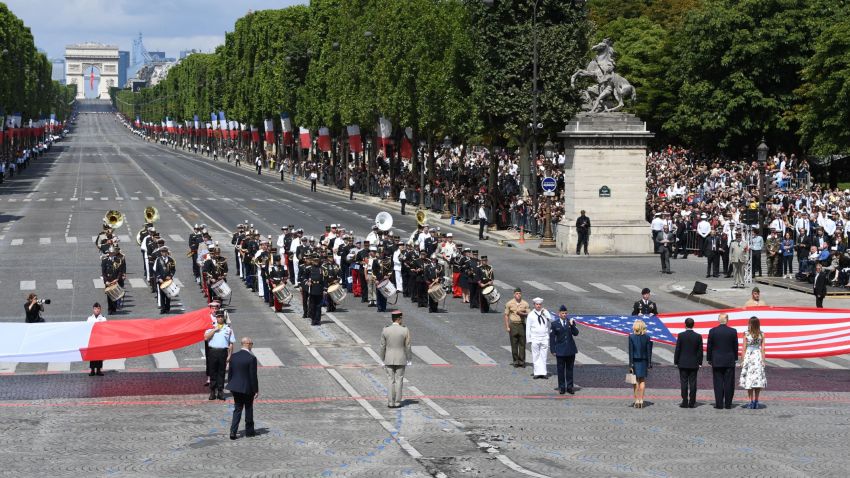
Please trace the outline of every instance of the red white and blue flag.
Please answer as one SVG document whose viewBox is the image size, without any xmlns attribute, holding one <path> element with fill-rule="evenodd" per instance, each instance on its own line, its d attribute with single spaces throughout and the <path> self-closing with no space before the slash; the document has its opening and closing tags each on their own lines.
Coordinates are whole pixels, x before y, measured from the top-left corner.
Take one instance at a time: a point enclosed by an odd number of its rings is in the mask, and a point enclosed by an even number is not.
<svg viewBox="0 0 850 478">
<path fill-rule="evenodd" d="M 620 315 L 578 316 L 572 317 L 580 324 L 606 332 L 627 335 L 631 332 L 634 321 L 639 318 L 647 324 L 647 333 L 654 342 L 674 345 L 678 334 L 685 330 L 684 320 L 691 317 L 695 322 L 694 330 L 706 340 L 710 329 L 718 325 L 718 314 L 725 313 L 729 315 L 728 325 L 738 331 L 739 337 L 743 337 L 750 317 L 759 317 L 760 327 L 765 336 L 765 352 L 767 358 L 796 359 L 850 354 L 850 309 L 823 309 L 799 307 L 776 307 L 764 306 L 746 308 L 661 314 L 657 316 L 632 316 Z"/>
</svg>

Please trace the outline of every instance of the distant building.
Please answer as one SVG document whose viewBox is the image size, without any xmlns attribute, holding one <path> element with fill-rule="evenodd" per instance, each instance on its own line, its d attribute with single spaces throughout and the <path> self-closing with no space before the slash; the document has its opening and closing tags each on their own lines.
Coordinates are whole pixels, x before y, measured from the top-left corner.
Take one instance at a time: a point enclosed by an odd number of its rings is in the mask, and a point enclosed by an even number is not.
<svg viewBox="0 0 850 478">
<path fill-rule="evenodd" d="M 153 61 L 157 61 L 161 62 L 166 61 L 166 55 L 164 51 L 148 51 L 148 54 Z"/>
<path fill-rule="evenodd" d="M 50 60 L 52 65 L 52 70 L 51 79 L 58 82 L 63 85 L 66 84 L 65 71 L 65 59 L 61 58 Z"/>
<path fill-rule="evenodd" d="M 65 51 L 65 75 L 67 84 L 77 84 L 77 99 L 87 98 L 87 91 L 91 97 L 107 98 L 109 94 L 109 88 L 118 86 L 118 70 L 119 54 L 117 46 L 90 42 L 67 45 Z M 97 86 L 93 86 L 96 78 Z"/>
<path fill-rule="evenodd" d="M 130 51 L 119 51 L 118 78 L 118 86 L 122 88 L 126 87 L 127 79 L 127 71 L 129 67 L 130 59 Z"/>
</svg>

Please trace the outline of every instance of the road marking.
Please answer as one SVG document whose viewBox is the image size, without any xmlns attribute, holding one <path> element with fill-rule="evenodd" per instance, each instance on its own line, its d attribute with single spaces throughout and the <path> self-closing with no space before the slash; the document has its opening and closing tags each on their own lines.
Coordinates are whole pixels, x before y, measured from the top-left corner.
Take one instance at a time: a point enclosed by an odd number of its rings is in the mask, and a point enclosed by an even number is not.
<svg viewBox="0 0 850 478">
<path fill-rule="evenodd" d="M 528 364 L 529 363 L 533 362 L 532 355 L 530 347 L 526 346 L 525 353 L 525 360 Z M 503 346 L 501 347 L 512 355 L 513 353 L 511 346 Z"/>
<path fill-rule="evenodd" d="M 116 197 L 115 200 L 118 201 L 122 201 L 125 199 L 122 197 Z"/>
<path fill-rule="evenodd" d="M 32 280 L 33 281 L 20 281 L 20 290 L 35 290 L 36 288 L 36 281 Z"/>
<path fill-rule="evenodd" d="M 446 361 L 440 357 L 427 346 L 412 346 L 412 351 L 416 356 L 429 365 L 436 366 L 449 366 L 450 364 Z"/>
<path fill-rule="evenodd" d="M 571 291 L 579 293 L 587 293 L 588 291 L 580 287 L 568 282 L 557 282 L 555 283 Z"/>
<path fill-rule="evenodd" d="M 546 285 L 536 281 L 532 281 L 526 280 L 525 283 L 540 290 L 552 291 L 553 289 L 550 287 Z"/>
<path fill-rule="evenodd" d="M 56 197 L 58 198 L 54 198 L 54 201 L 59 202 L 63 201 L 64 199 L 65 198 L 60 198 Z"/>
<path fill-rule="evenodd" d="M 148 285 L 143 278 L 130 278 L 129 281 L 131 287 L 136 288 L 146 288 Z"/>
<path fill-rule="evenodd" d="M 674 361 L 674 353 L 669 350 L 665 348 L 659 347 L 653 347 L 653 354 L 659 357 L 663 360 L 672 364 Z"/>
<path fill-rule="evenodd" d="M 107 201 L 110 199 L 107 197 L 100 197 L 100 200 L 103 201 Z"/>
<path fill-rule="evenodd" d="M 91 201 L 94 199 L 91 197 L 85 197 L 84 200 L 87 201 Z"/>
<path fill-rule="evenodd" d="M 145 200 L 152 201 L 154 200 L 154 198 L 149 196 L 147 196 L 146 195 Z"/>
<path fill-rule="evenodd" d="M 216 201 L 217 199 L 218 198 L 209 197 L 205 199 L 208 201 Z"/>
<path fill-rule="evenodd" d="M 48 362 L 47 372 L 65 372 L 70 371 L 71 366 L 70 362 Z"/>
<path fill-rule="evenodd" d="M 11 198 L 7 200 L 9 201 L 7 202 L 17 202 L 17 199 Z"/>
<path fill-rule="evenodd" d="M 30 202 L 33 200 L 30 198 L 26 198 L 22 199 L 22 202 Z M 10 198 L 10 202 L 13 202 L 15 201 L 12 201 Z"/>
<path fill-rule="evenodd" d="M 253 352 L 258 361 L 260 365 L 270 367 L 282 367 L 283 365 L 282 361 L 276 355 L 271 348 L 264 348 L 259 347 L 251 349 L 251 352 Z"/>
<path fill-rule="evenodd" d="M 23 244 L 23 239 L 17 238 L 19 239 L 14 239 L 11 241 L 11 245 L 13 246 L 17 246 Z"/>
<path fill-rule="evenodd" d="M 72 280 L 70 279 L 62 279 L 56 281 L 57 287 L 57 289 L 73 289 Z"/>
<path fill-rule="evenodd" d="M 642 292 L 642 288 L 635 285 L 624 284 L 622 287 L 627 288 L 626 289 L 637 293 L 641 293 Z"/>
<path fill-rule="evenodd" d="M 99 289 L 103 289 L 105 288 L 104 283 L 102 278 L 94 278 L 93 277 L 92 282 L 95 288 Z"/>
<path fill-rule="evenodd" d="M 130 199 L 130 200 L 134 201 L 138 201 L 139 199 L 139 198 L 135 196 L 131 196 Z"/>
<path fill-rule="evenodd" d="M 474 346 L 455 346 L 457 348 L 475 362 L 480 365 L 493 366 L 497 365 L 497 362 L 488 356 L 481 350 Z"/>
<path fill-rule="evenodd" d="M 36 200 L 38 201 L 36 202 L 45 202 L 48 200 L 45 198 L 41 198 Z"/>
<path fill-rule="evenodd" d="M 67 236 L 69 237 L 65 237 L 65 239 L 66 243 L 70 244 L 77 243 L 77 237 L 73 236 Z"/>
<path fill-rule="evenodd" d="M 183 242 L 184 240 L 181 235 L 175 234 L 171 234 L 168 236 L 172 239 L 171 240 L 178 242 Z"/>
<path fill-rule="evenodd" d="M 161 369 L 172 368 L 179 368 L 179 365 L 176 356 L 173 351 L 163 351 L 165 352 L 154 353 L 153 356 L 157 368 Z"/>
<path fill-rule="evenodd" d="M 502 289 L 509 290 L 514 289 L 514 287 L 506 283 L 499 280 L 494 280 L 494 285 Z"/>
<path fill-rule="evenodd" d="M 51 243 L 51 238 L 47 237 L 42 237 L 44 238 L 39 238 L 39 244 L 42 245 L 50 245 Z"/>
<path fill-rule="evenodd" d="M 576 362 L 580 364 L 591 365 L 598 365 L 602 363 L 580 352 L 576 352 Z"/>
<path fill-rule="evenodd" d="M 546 475 L 543 475 L 524 468 L 514 462 L 508 457 L 501 453 L 496 455 L 496 459 L 513 470 L 524 475 L 530 476 L 536 478 L 550 478 Z"/>
<path fill-rule="evenodd" d="M 0 362 L 0 374 L 5 374 L 14 373 L 16 369 L 18 363 L 16 362 Z"/>
<path fill-rule="evenodd" d="M 605 292 L 611 293 L 614 294 L 621 294 L 621 292 L 606 285 L 601 283 L 590 283 L 590 285 L 599 289 Z"/>
<path fill-rule="evenodd" d="M 331 319 L 334 323 L 350 336 L 351 336 L 355 343 L 360 344 L 365 344 L 366 342 L 362 339 L 352 330 L 338 319 L 334 314 L 325 312 L 325 315 Z"/>
<path fill-rule="evenodd" d="M 198 197 L 192 197 L 191 200 L 194 201 L 200 201 L 200 198 Z"/>
<path fill-rule="evenodd" d="M 773 365 L 785 368 L 800 368 L 800 366 L 796 364 L 786 360 L 780 359 L 766 359 L 766 362 Z"/>
<path fill-rule="evenodd" d="M 106 370 L 124 370 L 126 367 L 126 359 L 111 359 L 109 360 L 104 360 L 102 368 Z"/>
<path fill-rule="evenodd" d="M 425 394 L 421 390 L 411 384 L 408 388 L 409 388 L 410 392 L 417 396 L 420 396 L 422 401 L 434 410 L 441 415 L 446 416 L 451 415 L 444 409 L 429 398 L 424 396 Z"/>
<path fill-rule="evenodd" d="M 629 357 L 627 353 L 620 349 L 616 347 L 604 346 L 600 346 L 599 348 L 617 360 L 624 363 L 629 363 Z"/>
<path fill-rule="evenodd" d="M 841 365 L 831 362 L 821 358 L 811 358 L 807 359 L 804 359 L 808 361 L 826 368 L 833 369 L 845 369 L 845 367 Z"/>
</svg>

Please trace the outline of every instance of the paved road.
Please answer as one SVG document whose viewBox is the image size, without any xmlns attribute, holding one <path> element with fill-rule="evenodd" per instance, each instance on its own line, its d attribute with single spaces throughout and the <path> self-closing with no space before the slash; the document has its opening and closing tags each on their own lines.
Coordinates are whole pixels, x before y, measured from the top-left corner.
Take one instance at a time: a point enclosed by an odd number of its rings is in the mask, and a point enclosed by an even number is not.
<svg viewBox="0 0 850 478">
<path fill-rule="evenodd" d="M 847 441 L 850 357 L 772 362 L 764 410 L 717 412 L 707 406 L 680 412 L 670 347 L 657 346 L 657 366 L 649 382 L 652 406 L 642 411 L 627 409 L 629 391 L 621 383 L 625 338 L 583 328 L 579 337 L 578 394 L 567 399 L 553 392 L 553 380 L 531 380 L 530 371 L 507 367 L 510 358 L 500 312 L 483 315 L 451 299 L 442 313 L 427 314 L 400 300 L 417 348 L 413 366 L 408 369 L 407 406 L 399 410 L 382 409 L 386 388 L 376 355 L 378 335 L 389 318 L 350 299 L 341 311 L 324 315 L 322 327 L 311 327 L 302 319 L 299 304 L 276 315 L 235 280 L 232 316 L 237 334 L 253 336 L 261 365 L 260 438 L 230 442 L 224 433 L 229 405 L 205 400 L 200 346 L 108 363 L 107 377 L 94 379 L 80 373 L 86 364 L 0 364 L 4 385 L 0 405 L 9 470 L 25 470 L 49 450 L 61 450 L 51 468 L 54 475 L 76 475 L 86 469 L 97 474 L 189 475 L 270 473 L 295 476 L 413 476 L 478 474 L 482 476 L 565 476 L 659 476 L 751 474 L 778 476 L 836 475 L 847 467 L 847 458 L 833 445 Z M 103 301 L 97 252 L 91 242 L 107 209 L 120 209 L 128 218 L 121 232 L 130 275 L 126 310 L 109 319 L 158 316 L 154 296 L 139 284 L 141 261 L 133 240 L 147 205 L 157 206 L 162 217 L 156 226 L 173 248 L 183 289 L 174 309 L 193 310 L 204 305 L 182 253 L 191 223 L 205 223 L 228 252 L 230 230 L 246 219 L 265 233 L 276 235 L 281 225 L 296 224 L 318 236 L 326 224 L 341 223 L 365 234 L 382 206 L 323 192 L 312 193 L 299 185 L 144 141 L 130 134 L 103 105 L 85 104 L 75 133 L 24 175 L 0 186 L 0 301 L 7 305 L 0 313 L 0 321 L 21 322 L 23 301 L 30 289 L 53 301 L 45 315 L 51 321 L 79 320 L 89 314 L 92 301 Z M 550 257 L 479 241 L 467 228 L 453 227 L 457 239 L 489 255 L 505 298 L 518 285 L 528 299 L 540 295 L 552 309 L 565 302 L 575 314 L 626 313 L 644 285 L 654 289 L 661 311 L 694 310 L 695 304 L 661 290 L 673 280 L 658 273 L 657 258 Z M 677 278 L 700 277 L 701 261 L 676 261 Z M 410 216 L 393 215 L 399 232 L 407 236 L 416 225 Z M 38 435 L 37 443 L 17 443 L 15 435 Z M 799 439 L 784 440 L 791 430 Z"/>
</svg>

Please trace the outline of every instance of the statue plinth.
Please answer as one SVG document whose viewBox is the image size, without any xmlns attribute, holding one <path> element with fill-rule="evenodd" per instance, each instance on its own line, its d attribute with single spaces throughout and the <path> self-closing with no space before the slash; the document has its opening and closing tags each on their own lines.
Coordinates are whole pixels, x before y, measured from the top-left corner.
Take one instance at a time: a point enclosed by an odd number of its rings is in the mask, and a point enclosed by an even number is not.
<svg viewBox="0 0 850 478">
<path fill-rule="evenodd" d="M 645 219 L 646 189 L 646 159 L 647 141 L 655 136 L 647 130 L 645 123 L 635 116 L 627 113 L 582 113 L 573 118 L 558 136 L 563 138 L 566 158 L 564 167 L 565 193 L 565 213 L 558 228 L 557 241 L 559 249 L 566 252 L 574 252 L 578 236 L 574 226 L 583 209 L 592 222 L 588 251 L 593 254 L 638 254 L 653 253 L 653 248 L 649 225 Z"/>
</svg>

